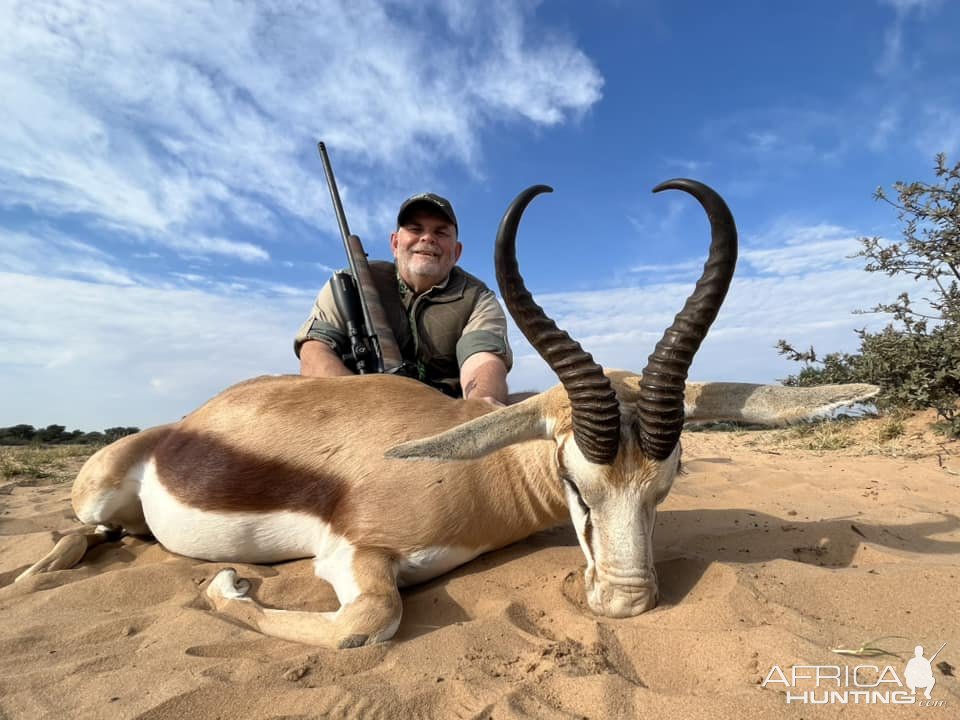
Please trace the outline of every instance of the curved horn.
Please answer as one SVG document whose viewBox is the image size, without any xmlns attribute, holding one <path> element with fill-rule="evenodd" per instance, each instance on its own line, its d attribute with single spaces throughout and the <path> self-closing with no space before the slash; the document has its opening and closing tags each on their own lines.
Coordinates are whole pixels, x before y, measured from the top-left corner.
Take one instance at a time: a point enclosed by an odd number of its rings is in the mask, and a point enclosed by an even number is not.
<svg viewBox="0 0 960 720">
<path fill-rule="evenodd" d="M 662 460 L 670 455 L 679 439 L 684 421 L 684 387 L 689 367 L 724 299 L 734 272 L 737 256 L 737 232 L 732 215 L 723 199 L 710 187 L 691 179 L 674 179 L 660 184 L 653 190 L 676 189 L 683 190 L 696 198 L 704 208 L 710 221 L 712 241 L 703 272 L 693 292 L 650 356 L 641 380 L 638 407 L 641 443 L 647 456 Z"/>
<path fill-rule="evenodd" d="M 495 265 L 498 284 L 505 303 L 520 330 L 557 375 L 570 398 L 575 443 L 587 459 L 598 464 L 611 464 L 618 453 L 620 433 L 620 412 L 615 392 L 599 364 L 547 316 L 542 308 L 535 303 L 520 274 L 516 256 L 516 236 L 522 213 L 535 196 L 553 190 L 549 186 L 537 185 L 528 188 L 519 194 L 505 212 L 497 233 L 495 252 Z"/>
</svg>

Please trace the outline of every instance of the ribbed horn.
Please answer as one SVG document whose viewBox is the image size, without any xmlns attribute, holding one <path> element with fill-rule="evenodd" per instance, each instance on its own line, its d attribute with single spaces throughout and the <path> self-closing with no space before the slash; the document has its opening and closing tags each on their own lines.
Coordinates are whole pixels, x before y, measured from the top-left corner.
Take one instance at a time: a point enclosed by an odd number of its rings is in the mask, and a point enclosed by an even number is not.
<svg viewBox="0 0 960 720">
<path fill-rule="evenodd" d="M 570 399 L 575 443 L 587 459 L 598 464 L 611 464 L 617 456 L 620 433 L 620 412 L 615 392 L 599 364 L 549 318 L 541 307 L 535 303 L 520 274 L 516 254 L 516 236 L 522 213 L 535 196 L 553 190 L 549 186 L 535 185 L 521 192 L 506 210 L 498 230 L 495 249 L 495 265 L 498 284 L 505 303 L 520 330 L 557 375 Z"/>
<path fill-rule="evenodd" d="M 706 211 L 711 227 L 712 242 L 703 272 L 693 292 L 656 347 L 643 371 L 638 402 L 639 428 L 642 446 L 646 454 L 655 459 L 663 459 L 669 456 L 679 439 L 684 421 L 684 387 L 689 367 L 725 297 L 733 275 L 737 257 L 737 232 L 732 215 L 723 199 L 707 185 L 688 179 L 674 179 L 660 184 L 653 190 L 680 189 L 695 197 Z"/>
</svg>

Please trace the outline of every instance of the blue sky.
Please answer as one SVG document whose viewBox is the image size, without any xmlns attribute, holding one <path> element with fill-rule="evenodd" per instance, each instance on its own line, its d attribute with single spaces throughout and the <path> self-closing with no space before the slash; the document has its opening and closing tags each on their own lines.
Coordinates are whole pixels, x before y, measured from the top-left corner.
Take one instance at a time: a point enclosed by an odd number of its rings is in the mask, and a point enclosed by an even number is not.
<svg viewBox="0 0 960 720">
<path fill-rule="evenodd" d="M 259 374 L 297 372 L 291 341 L 318 288 L 345 261 L 315 145 L 327 141 L 351 225 L 372 257 L 389 257 L 388 238 L 400 201 L 427 189 L 450 197 L 460 217 L 464 267 L 495 287 L 491 255 L 496 226 L 509 201 L 528 184 L 548 183 L 557 191 L 534 201 L 518 239 L 521 268 L 539 302 L 605 366 L 639 369 L 695 282 L 710 237 L 695 201 L 677 192 L 651 195 L 653 185 L 681 175 L 709 183 L 727 199 L 740 229 L 741 259 L 729 298 L 691 370 L 692 379 L 772 382 L 796 369 L 773 349 L 780 337 L 824 351 L 856 347 L 852 329 L 884 320 L 849 312 L 915 289 L 906 281 L 868 275 L 851 255 L 861 235 L 897 236 L 896 213 L 871 198 L 875 188 L 898 180 L 931 179 L 934 154 L 960 152 L 960 4 L 927 0 L 781 3 L 757 2 L 343 2 L 264 3 L 254 2 L 7 2 L 0 5 L 0 238 L 0 425 L 57 423 L 84 429 L 161 423 L 181 417 L 230 383 Z M 544 389 L 555 381 L 514 327 L 512 389 Z"/>
</svg>

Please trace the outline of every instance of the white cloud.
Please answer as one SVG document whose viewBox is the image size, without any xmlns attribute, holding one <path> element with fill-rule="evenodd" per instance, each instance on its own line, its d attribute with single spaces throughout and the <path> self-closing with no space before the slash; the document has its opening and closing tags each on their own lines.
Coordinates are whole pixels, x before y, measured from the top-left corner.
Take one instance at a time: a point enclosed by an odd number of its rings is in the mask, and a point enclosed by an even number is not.
<svg viewBox="0 0 960 720">
<path fill-rule="evenodd" d="M 151 425 L 178 419 L 231 383 L 265 373 L 298 371 L 291 340 L 309 305 L 310 294 L 275 296 L 248 290 L 231 294 L 193 289 L 109 285 L 0 272 L 0 366 L 4 369 L 0 376 L 0 426 L 24 422 L 39 426 L 58 423 L 89 430 L 118 425 Z"/>
<path fill-rule="evenodd" d="M 706 160 L 688 159 L 676 157 L 667 157 L 663 159 L 663 164 L 669 168 L 676 167 L 681 169 L 687 176 L 696 176 L 701 175 L 713 165 L 712 161 Z"/>
<path fill-rule="evenodd" d="M 942 0 L 880 0 L 882 4 L 892 7 L 895 12 L 894 20 L 884 33 L 884 39 L 882 51 L 877 66 L 878 73 L 886 74 L 895 72 L 903 62 L 904 49 L 903 45 L 904 25 L 908 16 L 914 12 L 922 14 L 936 9 L 942 4 Z"/>
<path fill-rule="evenodd" d="M 600 99 L 601 79 L 586 56 L 563 39 L 545 36 L 535 48 L 529 47 L 522 16 L 509 10 L 508 3 L 494 3 L 494 21 L 487 27 L 499 29 L 493 35 L 494 51 L 471 83 L 480 103 L 489 107 L 488 111 L 497 114 L 502 111 L 522 116 L 538 124 L 553 125 L 564 120 L 569 110 L 580 111 L 587 109 Z M 564 77 L 581 78 L 579 83 L 561 83 L 556 80 Z"/>
<path fill-rule="evenodd" d="M 776 149 L 783 144 L 782 138 L 775 132 L 767 130 L 761 131 L 752 131 L 747 134 L 747 141 L 754 151 L 759 152 L 767 152 Z"/>
<path fill-rule="evenodd" d="M 89 430 L 118 425 L 154 425 L 181 417 L 233 382 L 268 372 L 297 372 L 291 338 L 308 311 L 315 290 L 238 277 L 216 282 L 198 274 L 182 273 L 175 283 L 150 287 L 137 277 L 114 285 L 34 276 L 15 271 L 0 273 L 0 300 L 0 425 L 60 423 Z M 690 372 L 693 379 L 771 382 L 799 369 L 777 355 L 773 345 L 781 338 L 824 351 L 855 349 L 854 327 L 883 325 L 884 317 L 851 315 L 851 311 L 893 298 L 905 286 L 899 280 L 863 272 L 858 261 L 844 260 L 846 230 L 825 224 L 781 231 L 791 241 L 780 248 L 745 248 L 746 263 L 764 271 L 759 274 L 740 272 Z M 536 300 L 604 366 L 639 370 L 693 287 L 696 270 L 684 282 L 658 282 L 646 286 L 538 296 Z M 512 389 L 544 389 L 556 382 L 550 371 L 513 327 L 511 334 L 516 360 L 510 379 Z M 110 257 L 75 247 L 62 258 L 97 256 L 108 270 Z M 823 257 L 800 250 L 820 247 Z"/>
<path fill-rule="evenodd" d="M 884 74 L 894 72 L 901 61 L 903 41 L 903 12 L 898 12 L 895 20 L 884 32 L 883 48 L 877 64 L 877 71 Z"/>
<path fill-rule="evenodd" d="M 210 238 L 194 250 L 254 261 L 266 260 L 266 249 L 221 242 L 224 224 L 235 221 L 269 234 L 277 212 L 315 224 L 328 214 L 313 141 L 323 136 L 336 151 L 345 201 L 349 196 L 355 230 L 365 231 L 379 209 L 370 198 L 382 196 L 379 177 L 429 177 L 444 160 L 472 164 L 477 154 L 477 134 L 485 125 L 508 118 L 549 126 L 584 112 L 599 99 L 602 80 L 594 65 L 568 40 L 531 30 L 528 5 L 496 2 L 481 14 L 445 2 L 433 9 L 369 0 L 270 5 L 230 0 L 191 3 L 189 10 L 157 0 L 130 4 L 61 0 L 42 3 L 12 2 L 0 6 L 4 40 L 0 48 L 0 94 L 5 100 L 0 134 L 0 204 L 25 204 L 46 215 L 83 214 L 144 241 L 179 248 L 176 237 Z M 442 21 L 448 28 L 428 31 Z"/>
<path fill-rule="evenodd" d="M 774 176 L 795 181 L 804 168 L 816 168 L 816 172 L 841 176 L 851 172 L 852 165 L 883 168 L 918 149 L 928 157 L 945 148 L 960 148 L 956 103 L 948 69 L 952 63 L 947 28 L 954 18 L 947 19 L 941 0 L 880 0 L 880 6 L 865 12 L 877 16 L 864 20 L 865 37 L 873 42 L 873 57 L 865 59 L 877 71 L 874 77 L 857 80 L 842 72 L 834 80 L 845 83 L 845 96 L 799 96 L 791 92 L 772 103 L 763 102 L 721 115 L 710 115 L 704 122 L 703 135 L 710 143 L 731 153 L 736 159 L 736 174 L 723 185 L 732 197 L 750 197 Z M 878 156 L 863 161 L 862 150 Z"/>
<path fill-rule="evenodd" d="M 922 126 L 916 137 L 915 145 L 925 156 L 932 159 L 935 154 L 942 152 L 955 157 L 960 150 L 960 125 L 957 121 L 959 109 L 945 99 L 939 102 L 926 104 L 920 114 L 922 121 Z"/>
<path fill-rule="evenodd" d="M 702 267 L 703 262 L 695 260 L 690 260 L 677 263 L 655 264 L 640 264 L 634 265 L 629 268 L 629 272 L 634 273 L 668 274 L 679 273 L 691 274 Z"/>
<path fill-rule="evenodd" d="M 870 276 L 862 270 L 852 269 L 781 277 L 735 279 L 727 299 L 694 362 L 690 375 L 691 379 L 754 382 L 773 382 L 799 370 L 799 366 L 779 357 L 774 347 L 779 339 L 786 339 L 803 348 L 811 344 L 822 352 L 838 350 L 853 351 L 858 343 L 852 330 L 866 326 L 876 330 L 887 322 L 880 316 L 852 315 L 852 310 L 894 298 L 901 287 L 888 278 Z M 551 295 L 536 300 L 604 366 L 641 371 L 653 349 L 692 289 L 690 284 L 671 284 L 611 292 L 585 293 L 561 298 Z M 543 389 L 557 382 L 545 365 L 515 329 L 510 337 L 518 360 L 510 377 L 511 386 L 520 389 Z"/>
<path fill-rule="evenodd" d="M 915 10 L 927 10 L 936 8 L 942 4 L 942 0 L 880 0 L 881 3 L 892 7 L 899 13 L 906 13 Z"/>
<path fill-rule="evenodd" d="M 182 241 L 171 242 L 172 246 L 179 249 L 186 258 L 196 254 L 201 255 L 214 254 L 228 256 L 247 262 L 265 261 L 269 259 L 269 253 L 262 248 L 251 243 L 233 241 L 220 237 L 196 236 Z"/>
<path fill-rule="evenodd" d="M 111 285 L 134 285 L 137 281 L 128 271 L 121 267 L 104 251 L 48 229 L 42 229 L 37 232 L 28 233 L 0 231 L 0 271 L 84 279 Z"/>
<path fill-rule="evenodd" d="M 760 235 L 747 239 L 741 244 L 738 260 L 738 277 L 753 272 L 764 274 L 788 275 L 814 272 L 838 267 L 859 268 L 863 264 L 851 258 L 861 249 L 857 234 L 852 230 L 832 224 L 802 225 L 788 221 L 777 221 L 771 228 Z M 643 273 L 663 279 L 674 277 L 692 282 L 698 277 L 705 258 L 690 258 L 679 262 L 656 264 L 637 264 L 629 268 L 630 273 Z"/>
<path fill-rule="evenodd" d="M 533 3 L 493 2 L 479 11 L 451 1 L 432 6 L 373 0 L 268 5 L 250 0 L 209 0 L 181 6 L 155 0 L 127 4 L 93 0 L 51 0 L 40 4 L 17 0 L 0 4 L 0 97 L 0 209 L 28 216 L 0 237 L 0 389 L 2 422 L 65 423 L 86 428 L 165 422 L 184 414 L 233 381 L 268 371 L 296 371 L 291 339 L 316 293 L 263 277 L 240 277 L 223 270 L 225 259 L 257 266 L 288 264 L 295 244 L 283 235 L 291 228 L 333 225 L 314 142 L 322 138 L 330 144 L 353 230 L 362 234 L 396 211 L 381 198 L 408 194 L 452 162 L 476 173 L 479 135 L 492 124 L 552 125 L 582 116 L 600 97 L 601 75 L 571 40 L 532 26 Z"/>
<path fill-rule="evenodd" d="M 837 107 L 819 107 L 814 104 L 799 105 L 787 103 L 768 105 L 747 107 L 720 117 L 713 117 L 705 123 L 704 133 L 707 140 L 731 151 L 738 157 L 741 165 L 745 161 L 759 164 L 752 172 L 763 177 L 770 175 L 772 171 L 808 164 L 833 163 L 846 152 L 851 142 L 849 131 L 852 115 L 864 115 L 864 108 L 849 108 L 847 112 L 838 112 Z M 737 182 L 746 183 L 751 182 L 738 178 Z M 744 174 L 741 166 L 739 175 Z"/>
<path fill-rule="evenodd" d="M 661 201 L 653 210 L 647 202 L 641 202 L 639 211 L 629 211 L 626 216 L 627 220 L 637 234 L 642 237 L 670 238 L 675 234 L 679 226 L 679 221 L 692 207 L 691 203 L 685 198 L 681 198 L 675 195 L 668 195 L 665 203 Z M 647 272 L 653 267 L 665 267 L 663 266 L 653 266 L 641 263 L 631 267 L 629 272 Z M 676 265 L 665 266 L 674 270 L 678 269 Z"/>
<path fill-rule="evenodd" d="M 895 107 L 890 106 L 880 109 L 873 123 L 873 132 L 868 142 L 868 147 L 875 152 L 884 152 L 888 147 L 890 141 L 894 134 L 899 131 L 901 123 L 900 113 Z"/>
<path fill-rule="evenodd" d="M 353 231 L 363 234 L 394 216 L 395 204 L 384 200 L 419 190 L 450 162 L 477 173 L 479 135 L 493 124 L 552 125 L 579 117 L 599 100 L 602 77 L 572 41 L 531 23 L 534 3 L 494 2 L 480 9 L 450 1 L 433 6 L 378 0 L 266 4 L 248 0 L 207 0 L 183 6 L 155 0 L 124 4 L 97 0 L 13 1 L 0 4 L 0 98 L 0 210 L 19 216 L 17 229 L 0 233 L 0 423 L 62 423 L 90 429 L 119 424 L 148 425 L 178 418 L 233 381 L 269 371 L 296 371 L 291 341 L 316 292 L 263 277 L 239 277 L 222 268 L 232 259 L 257 269 L 288 266 L 297 244 L 285 235 L 293 228 L 334 227 L 314 143 L 321 138 L 330 144 Z"/>
<path fill-rule="evenodd" d="M 820 352 L 853 351 L 859 346 L 853 330 L 863 327 L 877 330 L 889 321 L 885 315 L 853 315 L 855 309 L 868 309 L 880 302 L 892 300 L 903 289 L 919 296 L 924 288 L 908 280 L 863 271 L 863 261 L 846 258 L 859 248 L 854 231 L 828 224 L 803 226 L 782 222 L 741 250 L 740 266 L 723 307 L 693 363 L 690 374 L 691 379 L 754 382 L 774 382 L 800 370 L 800 366 L 778 356 L 774 345 L 781 338 L 803 347 L 814 345 Z M 655 345 L 691 291 L 703 260 L 664 267 L 691 267 L 686 282 L 659 282 L 642 287 L 539 296 L 536 301 L 603 366 L 641 371 Z M 543 389 L 556 383 L 555 377 L 511 323 L 516 363 L 510 377 L 511 387 L 518 389 Z M 777 239 L 782 243 L 778 248 L 769 245 Z"/>
<path fill-rule="evenodd" d="M 829 224 L 805 226 L 781 222 L 763 236 L 755 239 L 740 252 L 740 262 L 759 272 L 767 274 L 790 275 L 815 272 L 838 267 L 851 267 L 850 259 L 861 247 L 854 232 L 845 228 Z M 854 267 L 863 267 L 861 262 Z"/>
</svg>

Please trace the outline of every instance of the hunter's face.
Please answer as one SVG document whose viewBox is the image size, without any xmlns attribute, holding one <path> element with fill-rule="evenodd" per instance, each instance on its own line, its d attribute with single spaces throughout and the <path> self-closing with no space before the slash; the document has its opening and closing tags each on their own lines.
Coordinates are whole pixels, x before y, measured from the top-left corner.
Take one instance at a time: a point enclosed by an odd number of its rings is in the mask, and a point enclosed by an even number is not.
<svg viewBox="0 0 960 720">
<path fill-rule="evenodd" d="M 460 257 L 462 246 L 457 237 L 457 229 L 447 218 L 426 210 L 414 210 L 405 220 L 403 225 L 391 235 L 391 247 L 399 273 L 404 282 L 416 292 L 421 293 L 444 281 Z"/>
</svg>

